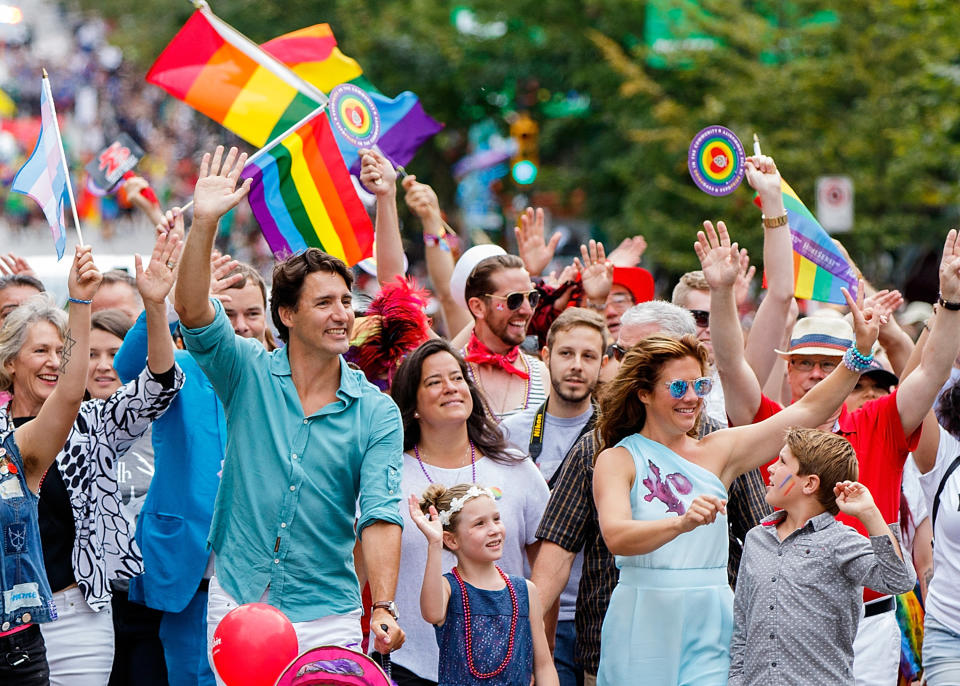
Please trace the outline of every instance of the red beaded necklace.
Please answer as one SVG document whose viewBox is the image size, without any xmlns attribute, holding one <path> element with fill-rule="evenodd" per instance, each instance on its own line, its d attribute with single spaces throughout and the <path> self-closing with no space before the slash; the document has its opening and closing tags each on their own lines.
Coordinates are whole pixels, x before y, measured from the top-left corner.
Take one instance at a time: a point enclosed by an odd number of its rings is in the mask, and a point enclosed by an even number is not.
<svg viewBox="0 0 960 686">
<path fill-rule="evenodd" d="M 497 566 L 496 569 L 504 581 L 511 597 L 512 607 L 512 613 L 510 630 L 506 655 L 498 668 L 492 672 L 482 673 L 477 670 L 474 664 L 472 650 L 471 612 L 466 588 L 457 567 L 453 567 L 452 572 L 460 587 L 464 605 L 465 627 L 465 639 L 468 667 L 472 676 L 479 679 L 487 679 L 495 677 L 504 671 L 510 662 L 514 647 L 515 633 L 519 612 L 519 606 L 515 590 L 507 575 Z"/>
</svg>

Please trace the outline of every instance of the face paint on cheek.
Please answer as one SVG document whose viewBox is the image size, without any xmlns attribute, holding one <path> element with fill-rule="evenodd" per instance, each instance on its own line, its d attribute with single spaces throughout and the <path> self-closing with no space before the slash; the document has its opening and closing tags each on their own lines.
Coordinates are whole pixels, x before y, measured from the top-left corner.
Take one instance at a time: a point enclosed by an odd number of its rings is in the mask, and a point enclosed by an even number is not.
<svg viewBox="0 0 960 686">
<path fill-rule="evenodd" d="M 503 311 L 505 308 L 504 303 L 500 302 L 499 301 L 496 305 L 496 309 L 499 311 Z"/>
<path fill-rule="evenodd" d="M 789 482 L 791 482 L 790 485 L 783 491 L 783 495 L 787 495 L 796 483 L 791 481 L 794 475 L 790 474 L 782 482 L 779 487 L 782 490 L 785 485 Z"/>
</svg>

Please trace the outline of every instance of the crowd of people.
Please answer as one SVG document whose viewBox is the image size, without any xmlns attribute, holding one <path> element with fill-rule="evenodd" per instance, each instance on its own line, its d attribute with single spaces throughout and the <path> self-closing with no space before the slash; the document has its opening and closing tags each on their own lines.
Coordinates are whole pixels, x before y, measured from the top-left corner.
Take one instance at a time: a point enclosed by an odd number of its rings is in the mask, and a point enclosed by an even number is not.
<svg viewBox="0 0 960 686">
<path fill-rule="evenodd" d="M 406 685 L 841 684 L 895 686 L 914 656 L 902 656 L 915 627 L 898 624 L 899 598 L 914 593 L 924 604 L 922 666 L 928 686 L 960 685 L 960 420 L 960 236 L 952 229 L 944 239 L 938 305 L 915 339 L 896 322 L 901 296 L 860 281 L 841 307 L 826 307 L 796 318 L 791 240 L 776 164 L 767 156 L 747 157 L 747 179 L 763 204 L 765 295 L 746 332 L 738 310 L 754 269 L 724 223 L 706 221 L 692 243 L 703 269 L 683 275 L 668 301 L 655 299 L 651 274 L 637 265 L 643 238 L 629 239 L 612 252 L 591 240 L 560 274 L 543 274 L 554 257 L 541 210 L 519 216 L 516 256 L 495 245 L 476 245 L 458 256 L 432 188 L 409 175 L 402 180 L 403 200 L 421 223 L 431 295 L 407 276 L 397 211 L 397 172 L 377 151 L 362 151 L 361 181 L 376 195 L 376 262 L 359 299 L 354 269 L 314 247 L 275 264 L 270 291 L 256 269 L 214 249 L 218 224 L 247 194 L 250 182 L 238 183 L 247 156 L 219 147 L 200 163 L 189 232 L 180 209 L 154 210 L 156 242 L 148 264 L 138 258 L 135 275 L 99 272 L 89 246 L 75 249 L 66 313 L 52 302 L 24 259 L 0 258 L 0 523 L 3 527 L 0 682 L 27 684 L 222 684 L 211 657 L 217 625 L 233 608 L 267 602 L 290 618 L 301 651 L 326 644 L 350 647 L 391 665 L 393 682 Z M 431 296 L 440 307 L 432 320 L 424 311 Z"/>
</svg>

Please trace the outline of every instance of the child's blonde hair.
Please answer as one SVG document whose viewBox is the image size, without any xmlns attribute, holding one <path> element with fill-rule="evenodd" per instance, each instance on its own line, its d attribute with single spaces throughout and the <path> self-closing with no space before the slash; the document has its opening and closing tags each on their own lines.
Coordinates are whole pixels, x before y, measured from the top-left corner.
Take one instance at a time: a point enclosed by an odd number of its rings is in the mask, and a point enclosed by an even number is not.
<svg viewBox="0 0 960 686">
<path fill-rule="evenodd" d="M 434 483 L 427 487 L 419 501 L 419 506 L 422 512 L 428 515 L 430 506 L 435 507 L 440 517 L 443 530 L 451 532 L 455 531 L 463 505 L 470 500 L 477 497 L 486 496 L 493 498 L 493 493 L 484 487 L 469 483 L 463 483 L 449 487 Z"/>
<path fill-rule="evenodd" d="M 839 511 L 833 489 L 836 483 L 844 481 L 856 481 L 859 473 L 856 453 L 851 443 L 841 436 L 815 429 L 792 427 L 787 430 L 785 438 L 786 444 L 799 464 L 798 476 L 817 475 L 821 481 L 816 495 L 818 502 L 831 514 L 836 515 Z"/>
</svg>

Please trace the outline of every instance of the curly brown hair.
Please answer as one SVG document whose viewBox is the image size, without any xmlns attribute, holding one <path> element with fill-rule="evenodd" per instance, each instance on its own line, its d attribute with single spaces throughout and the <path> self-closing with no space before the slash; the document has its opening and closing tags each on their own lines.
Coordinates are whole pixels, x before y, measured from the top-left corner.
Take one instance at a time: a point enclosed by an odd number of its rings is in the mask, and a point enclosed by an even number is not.
<svg viewBox="0 0 960 686">
<path fill-rule="evenodd" d="M 668 361 L 690 357 L 697 361 L 704 376 L 708 368 L 708 350 L 695 336 L 689 335 L 678 338 L 660 335 L 654 335 L 644 339 L 630 350 L 623 358 L 618 374 L 606 387 L 600 398 L 600 409 L 596 426 L 599 448 L 596 453 L 614 446 L 624 438 L 643 429 L 646 419 L 646 409 L 639 397 L 640 392 L 653 392 L 659 380 L 662 368 Z M 689 435 L 696 437 L 699 424 L 699 414 L 696 425 Z"/>
</svg>

